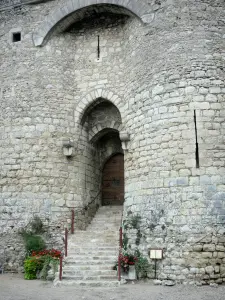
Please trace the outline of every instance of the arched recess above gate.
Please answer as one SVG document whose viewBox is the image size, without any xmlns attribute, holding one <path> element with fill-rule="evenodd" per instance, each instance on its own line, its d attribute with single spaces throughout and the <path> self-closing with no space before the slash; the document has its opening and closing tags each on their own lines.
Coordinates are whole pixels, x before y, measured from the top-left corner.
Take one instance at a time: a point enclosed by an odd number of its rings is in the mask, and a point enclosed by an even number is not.
<svg viewBox="0 0 225 300">
<path fill-rule="evenodd" d="M 125 130 L 124 125 L 126 121 L 126 116 L 127 112 L 124 107 L 124 104 L 119 97 L 110 91 L 107 91 L 102 89 L 98 89 L 92 91 L 83 98 L 77 105 L 74 112 L 75 125 L 77 129 L 86 131 L 89 142 L 93 144 L 95 143 L 105 135 L 109 133 L 117 133 L 118 137 L 122 143 L 122 148 L 127 151 L 128 148 L 128 143 L 130 140 L 130 136 L 129 132 Z"/>
<path fill-rule="evenodd" d="M 89 133 L 89 141 L 92 143 L 94 143 L 100 139 L 101 137 L 110 132 L 119 132 L 121 126 L 118 126 L 118 124 L 113 125 L 115 126 L 107 127 L 101 126 L 101 125 L 93 127 L 91 131 Z"/>
<path fill-rule="evenodd" d="M 43 46 L 45 41 L 47 40 L 51 33 L 55 32 L 63 32 L 68 28 L 74 23 L 83 19 L 85 9 L 92 6 L 96 6 L 96 10 L 100 7 L 105 6 L 107 10 L 113 13 L 118 13 L 122 14 L 133 15 L 137 17 L 145 23 L 148 23 L 148 5 L 139 0 L 68 0 L 62 5 L 61 5 L 51 12 L 39 26 L 33 34 L 33 40 L 35 46 Z"/>
<path fill-rule="evenodd" d="M 74 117 L 76 126 L 82 125 L 84 123 L 85 117 L 95 106 L 102 102 L 108 101 L 109 102 L 113 104 L 118 110 L 120 114 L 122 123 L 124 122 L 125 118 L 125 112 L 123 108 L 123 103 L 120 97 L 112 92 L 107 90 L 101 89 L 96 89 L 89 92 L 91 93 L 86 94 L 83 98 L 77 105 L 74 112 Z"/>
</svg>

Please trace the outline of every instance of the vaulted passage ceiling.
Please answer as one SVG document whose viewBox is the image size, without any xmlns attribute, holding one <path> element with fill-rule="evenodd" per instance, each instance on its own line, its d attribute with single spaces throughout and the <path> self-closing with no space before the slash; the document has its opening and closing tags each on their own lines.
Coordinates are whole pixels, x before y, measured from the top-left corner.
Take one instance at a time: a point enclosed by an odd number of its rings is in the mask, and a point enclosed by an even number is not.
<svg viewBox="0 0 225 300">
<path fill-rule="evenodd" d="M 35 46 L 43 46 L 44 42 L 48 39 L 51 34 L 55 32 L 62 32 L 69 28 L 72 24 L 77 22 L 84 18 L 87 14 L 87 10 L 94 11 L 97 13 L 101 13 L 105 11 L 112 12 L 110 13 L 124 14 L 138 17 L 138 18 L 144 22 L 144 16 L 148 14 L 148 9 L 147 5 L 143 3 L 139 0 L 78 0 L 67 0 L 63 6 L 60 6 L 50 13 L 46 18 L 40 25 L 33 34 L 33 38 Z"/>
</svg>

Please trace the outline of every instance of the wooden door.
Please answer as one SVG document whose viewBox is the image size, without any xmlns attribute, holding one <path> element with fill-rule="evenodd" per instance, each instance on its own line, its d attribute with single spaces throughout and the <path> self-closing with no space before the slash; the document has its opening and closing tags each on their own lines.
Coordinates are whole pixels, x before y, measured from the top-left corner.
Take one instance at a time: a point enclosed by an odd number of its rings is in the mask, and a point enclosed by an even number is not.
<svg viewBox="0 0 225 300">
<path fill-rule="evenodd" d="M 102 182 L 102 205 L 123 205 L 124 199 L 124 158 L 123 154 L 117 154 L 109 159 L 106 163 L 103 169 Z"/>
</svg>

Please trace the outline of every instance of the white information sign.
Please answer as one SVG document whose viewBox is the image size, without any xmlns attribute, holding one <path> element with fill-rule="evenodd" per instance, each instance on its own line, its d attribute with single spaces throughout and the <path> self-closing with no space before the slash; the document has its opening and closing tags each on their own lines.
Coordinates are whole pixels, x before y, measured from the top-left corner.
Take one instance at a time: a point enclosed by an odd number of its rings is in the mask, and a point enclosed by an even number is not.
<svg viewBox="0 0 225 300">
<path fill-rule="evenodd" d="M 152 259 L 156 259 L 160 260 L 163 259 L 163 250 L 161 249 L 150 249 L 150 258 Z"/>
</svg>

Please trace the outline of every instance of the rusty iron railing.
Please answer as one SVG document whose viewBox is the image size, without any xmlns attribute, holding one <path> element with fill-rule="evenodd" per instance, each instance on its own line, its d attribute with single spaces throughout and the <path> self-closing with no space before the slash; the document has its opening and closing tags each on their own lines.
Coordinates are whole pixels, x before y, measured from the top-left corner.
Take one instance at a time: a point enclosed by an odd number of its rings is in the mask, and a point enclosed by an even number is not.
<svg viewBox="0 0 225 300">
<path fill-rule="evenodd" d="M 120 284 L 121 278 L 121 258 L 122 254 L 123 242 L 123 213 L 122 211 L 121 221 L 119 231 L 119 247 L 118 262 L 118 280 Z"/>
<path fill-rule="evenodd" d="M 74 234 L 74 224 L 75 212 L 73 208 L 72 210 L 71 223 L 71 234 Z"/>
<path fill-rule="evenodd" d="M 122 225 L 119 230 L 119 248 L 118 263 L 118 280 L 120 283 L 121 279 L 121 262 L 122 246 L 122 242 L 123 244 L 122 239 L 122 233 L 123 235 L 122 230 Z"/>
<path fill-rule="evenodd" d="M 69 229 L 65 228 L 64 244 L 64 246 L 65 257 L 67 257 L 68 253 L 68 230 Z M 64 256 L 62 254 L 60 257 L 59 273 L 59 280 L 62 281 L 62 276 L 63 260 Z"/>
<path fill-rule="evenodd" d="M 68 251 L 68 230 L 69 229 L 65 228 L 65 240 L 64 238 L 65 246 L 65 257 L 67 257 Z"/>
<path fill-rule="evenodd" d="M 63 261 L 63 257 L 61 254 L 60 258 L 60 262 L 59 275 L 59 280 L 62 281 L 62 267 Z"/>
</svg>

